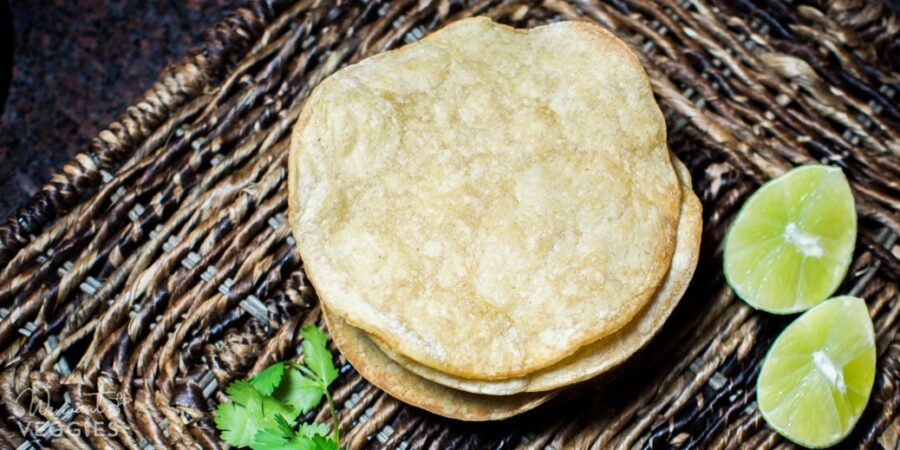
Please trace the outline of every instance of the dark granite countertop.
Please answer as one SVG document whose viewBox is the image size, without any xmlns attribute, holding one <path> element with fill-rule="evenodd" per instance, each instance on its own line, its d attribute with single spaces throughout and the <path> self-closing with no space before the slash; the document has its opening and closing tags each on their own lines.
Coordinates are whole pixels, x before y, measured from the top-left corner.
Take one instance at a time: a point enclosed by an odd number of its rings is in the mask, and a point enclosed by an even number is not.
<svg viewBox="0 0 900 450">
<path fill-rule="evenodd" d="M 202 39 L 206 29 L 223 18 L 236 4 L 232 0 L 191 0 L 145 1 L 138 0 L 80 1 L 56 0 L 41 1 L 13 0 L 9 3 L 14 24 L 14 58 L 10 88 L 0 121 L 0 219 L 4 218 L 33 194 L 45 183 L 56 168 L 87 147 L 92 137 L 114 120 L 152 85 L 161 69 L 175 62 Z"/>
</svg>

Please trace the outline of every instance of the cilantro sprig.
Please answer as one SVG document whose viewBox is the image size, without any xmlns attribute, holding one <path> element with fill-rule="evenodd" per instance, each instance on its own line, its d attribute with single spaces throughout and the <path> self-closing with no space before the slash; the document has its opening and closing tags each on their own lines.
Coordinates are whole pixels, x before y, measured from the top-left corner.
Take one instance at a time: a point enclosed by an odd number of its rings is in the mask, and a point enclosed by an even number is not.
<svg viewBox="0 0 900 450">
<path fill-rule="evenodd" d="M 275 363 L 248 381 L 242 380 L 233 382 L 224 390 L 230 400 L 217 406 L 215 421 L 224 441 L 233 447 L 249 447 L 255 450 L 339 450 L 340 432 L 334 403 L 328 388 L 338 375 L 331 352 L 327 351 L 325 334 L 315 326 L 310 325 L 301 329 L 303 358 L 303 365 L 290 361 Z M 295 423 L 298 417 L 316 408 L 325 397 L 332 416 L 332 428 L 322 424 Z"/>
</svg>

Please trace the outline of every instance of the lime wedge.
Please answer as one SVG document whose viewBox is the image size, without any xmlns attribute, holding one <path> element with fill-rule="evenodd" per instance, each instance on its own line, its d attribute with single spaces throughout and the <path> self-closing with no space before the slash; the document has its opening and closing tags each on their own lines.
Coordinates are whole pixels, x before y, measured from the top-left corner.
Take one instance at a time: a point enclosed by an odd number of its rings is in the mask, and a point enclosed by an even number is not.
<svg viewBox="0 0 900 450">
<path fill-rule="evenodd" d="M 847 181 L 840 168 L 818 165 L 799 167 L 767 183 L 749 198 L 736 217 L 726 238 L 724 254 L 724 271 L 729 284 L 742 299 L 755 308 L 777 314 L 786 314 L 804 311 L 829 297 L 837 288 L 846 274 L 853 254 L 857 228 L 854 200 Z"/>
<path fill-rule="evenodd" d="M 798 318 L 784 330 L 774 343 L 763 364 L 757 385 L 757 401 L 763 417 L 772 428 L 791 441 L 810 448 L 826 447 L 837 443 L 849 434 L 866 406 L 874 381 L 876 353 L 873 325 L 864 301 L 854 297 L 836 297 L 813 308 Z"/>
</svg>

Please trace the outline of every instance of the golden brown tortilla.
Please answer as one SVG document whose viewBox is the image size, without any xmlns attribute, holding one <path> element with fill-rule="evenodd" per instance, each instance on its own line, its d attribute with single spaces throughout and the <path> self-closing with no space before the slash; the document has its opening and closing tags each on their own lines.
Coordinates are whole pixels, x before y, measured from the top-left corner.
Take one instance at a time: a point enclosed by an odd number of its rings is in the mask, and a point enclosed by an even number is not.
<svg viewBox="0 0 900 450">
<path fill-rule="evenodd" d="M 641 348 L 658 332 L 683 295 L 693 275 L 699 253 L 702 228 L 702 206 L 692 190 L 690 173 L 686 167 L 672 155 L 682 186 L 681 214 L 676 239 L 676 250 L 668 273 L 661 286 L 647 307 L 631 322 L 615 333 L 585 346 L 571 356 L 549 367 L 525 376 L 504 380 L 481 380 L 456 377 L 422 365 L 394 352 L 385 345 L 373 340 L 385 354 L 418 375 L 446 386 L 469 392 L 491 395 L 509 395 L 524 392 L 538 392 L 561 388 L 594 377 L 615 367 Z"/>
<path fill-rule="evenodd" d="M 492 396 L 476 394 L 455 390 L 420 377 L 399 365 L 384 354 L 378 348 L 364 333 L 349 325 L 339 317 L 330 313 L 323 304 L 322 310 L 329 333 L 337 346 L 350 363 L 364 378 L 390 395 L 404 402 L 442 416 L 467 421 L 481 421 L 498 420 L 513 416 L 534 408 L 554 397 L 557 392 L 525 393 L 508 396 Z"/>
<path fill-rule="evenodd" d="M 306 271 L 322 302 L 334 313 L 414 361 L 458 377 L 488 379 L 518 377 L 546 367 L 626 325 L 646 305 L 666 275 L 673 254 L 681 188 L 667 154 L 665 124 L 641 65 L 624 43 L 597 26 L 582 22 L 563 22 L 522 31 L 481 18 L 458 21 L 418 42 L 347 67 L 323 81 L 309 98 L 293 132 L 289 168 L 290 221 Z"/>
</svg>

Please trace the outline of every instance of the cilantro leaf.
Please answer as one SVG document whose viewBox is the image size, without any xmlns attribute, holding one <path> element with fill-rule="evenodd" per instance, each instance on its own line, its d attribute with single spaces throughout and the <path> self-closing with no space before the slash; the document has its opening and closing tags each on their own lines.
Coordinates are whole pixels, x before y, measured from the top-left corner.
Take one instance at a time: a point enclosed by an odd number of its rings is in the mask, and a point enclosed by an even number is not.
<svg viewBox="0 0 900 450">
<path fill-rule="evenodd" d="M 226 402 L 217 407 L 214 420 L 218 429 L 222 431 L 221 438 L 230 445 L 237 447 L 246 447 L 252 443 L 258 428 L 245 419 L 247 413 L 244 407 L 232 402 Z"/>
<path fill-rule="evenodd" d="M 256 435 L 252 447 L 253 450 L 318 450 L 317 444 L 311 439 L 305 436 L 294 436 L 290 438 L 282 436 L 275 430 L 268 429 L 259 431 Z"/>
<path fill-rule="evenodd" d="M 290 443 L 296 447 L 289 447 L 293 450 L 317 450 L 320 448 L 315 440 L 305 436 L 296 436 Z M 337 448 L 334 449 L 337 450 Z"/>
<path fill-rule="evenodd" d="M 251 447 L 254 450 L 277 450 L 285 448 L 289 442 L 288 438 L 284 436 L 278 431 L 271 429 L 264 429 L 256 432 Z"/>
<path fill-rule="evenodd" d="M 276 429 L 279 427 L 276 417 L 280 417 L 285 421 L 294 421 L 299 414 L 295 409 L 269 396 L 264 396 L 247 381 L 236 381 L 229 385 L 225 392 L 232 401 L 219 405 L 216 412 L 215 422 L 218 429 L 222 431 L 222 439 L 227 443 L 236 447 L 246 447 L 252 444 L 257 431 L 267 428 Z"/>
<path fill-rule="evenodd" d="M 260 398 L 260 393 L 246 381 L 240 380 L 231 383 L 226 389 L 226 393 L 230 400 L 242 406 L 246 406 L 251 405 Z"/>
<path fill-rule="evenodd" d="M 273 397 L 290 405 L 300 414 L 304 414 L 318 406 L 324 393 L 321 385 L 317 382 L 308 378 L 298 370 L 294 368 L 288 368 L 285 373 L 281 383 L 273 393 Z"/>
<path fill-rule="evenodd" d="M 330 427 L 324 424 L 316 423 L 307 424 L 307 423 L 301 424 L 297 433 L 303 435 L 307 436 L 312 437 L 318 436 L 327 437 L 331 431 Z"/>
<path fill-rule="evenodd" d="M 315 445 L 315 450 L 339 450 L 338 444 L 333 440 L 320 436 L 315 436 L 312 438 Z"/>
<path fill-rule="evenodd" d="M 257 411 L 263 418 L 261 424 L 266 428 L 278 427 L 275 417 L 281 416 L 286 420 L 293 422 L 300 414 L 293 408 L 286 404 L 271 397 L 262 397 L 260 407 Z"/>
<path fill-rule="evenodd" d="M 339 450 L 339 432 L 336 412 L 327 387 L 339 376 L 327 347 L 327 336 L 313 325 L 302 328 L 304 362 L 302 366 L 290 361 L 276 363 L 249 380 L 233 382 L 224 390 L 230 400 L 217 407 L 214 420 L 223 440 L 233 447 L 251 447 L 255 450 Z M 299 415 L 307 413 L 319 405 L 323 398 L 327 398 L 334 428 L 321 424 L 294 424 Z"/>
<path fill-rule="evenodd" d="M 304 357 L 304 364 L 327 386 L 338 377 L 338 373 L 333 363 L 331 354 L 326 347 L 326 336 L 321 330 L 311 324 L 301 329 L 301 334 L 304 338 L 302 346 Z"/>
<path fill-rule="evenodd" d="M 322 330 L 317 327 L 313 325 L 307 325 L 302 328 L 300 332 L 304 339 L 311 342 L 315 345 L 321 347 L 327 347 L 327 337 Z"/>
<path fill-rule="evenodd" d="M 279 432 L 271 429 L 257 431 L 252 447 L 253 450 L 317 450 L 320 448 L 312 438 L 301 435 L 293 435 L 288 437 L 280 435 Z"/>
<path fill-rule="evenodd" d="M 289 437 L 293 435 L 293 428 L 282 415 L 276 413 L 275 420 L 278 427 L 278 431 L 285 437 Z"/>
<path fill-rule="evenodd" d="M 269 367 L 250 380 L 250 384 L 259 391 L 262 395 L 271 395 L 282 379 L 285 367 L 284 363 L 278 363 Z"/>
</svg>

